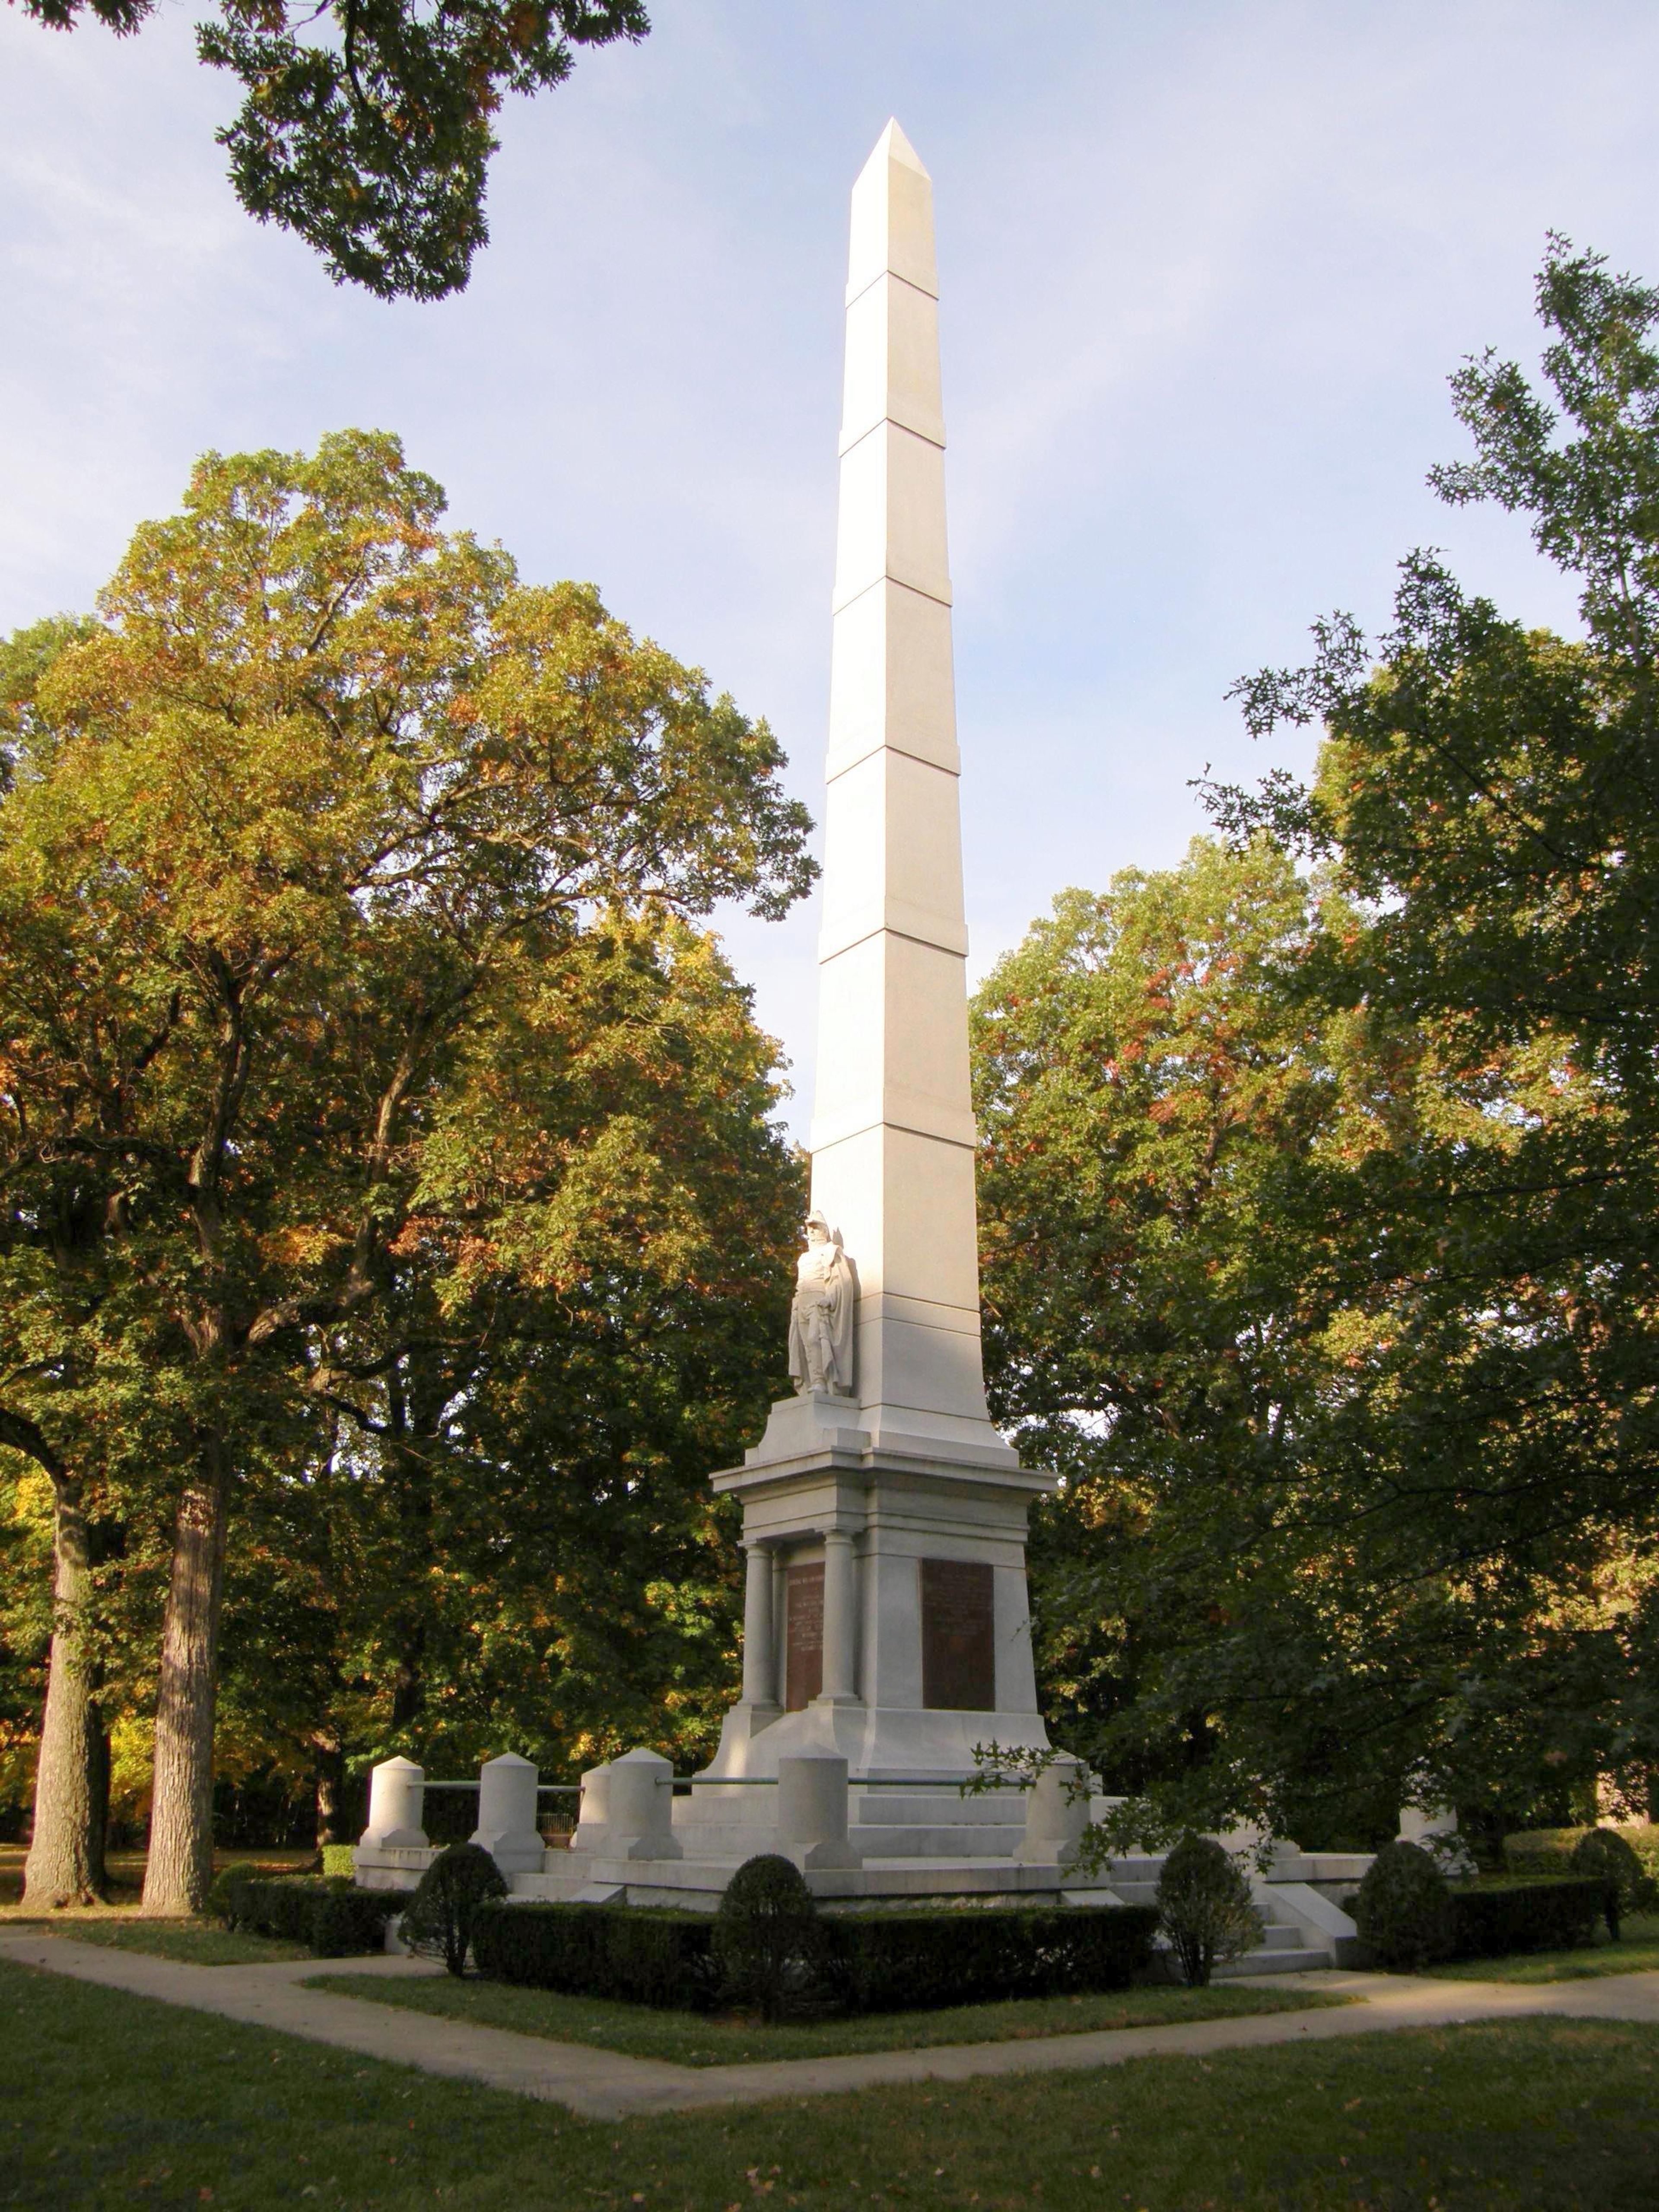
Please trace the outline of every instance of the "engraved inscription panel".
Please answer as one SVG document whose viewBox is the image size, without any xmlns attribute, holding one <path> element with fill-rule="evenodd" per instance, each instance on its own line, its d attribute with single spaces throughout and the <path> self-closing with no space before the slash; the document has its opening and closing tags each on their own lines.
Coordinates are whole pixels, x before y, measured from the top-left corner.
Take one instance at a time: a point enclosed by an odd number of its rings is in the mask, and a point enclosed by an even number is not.
<svg viewBox="0 0 1659 2212">
<path fill-rule="evenodd" d="M 924 1705 L 931 1709 L 994 1711 L 996 1706 L 993 1568 L 987 1564 L 924 1558 L 920 1563 L 921 1580 Z"/>
<path fill-rule="evenodd" d="M 820 1563 L 789 1565 L 786 1572 L 786 1710 L 800 1711 L 822 1691 L 824 1566 Z"/>
</svg>

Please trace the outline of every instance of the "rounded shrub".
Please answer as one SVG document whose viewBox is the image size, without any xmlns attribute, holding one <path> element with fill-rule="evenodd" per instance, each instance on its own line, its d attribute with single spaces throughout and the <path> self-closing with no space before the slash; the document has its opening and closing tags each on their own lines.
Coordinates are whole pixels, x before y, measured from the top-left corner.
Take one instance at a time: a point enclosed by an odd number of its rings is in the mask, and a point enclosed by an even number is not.
<svg viewBox="0 0 1659 2212">
<path fill-rule="evenodd" d="M 1361 1884 L 1352 1907 L 1358 1936 L 1384 1966 L 1413 1972 L 1451 1953 L 1454 1920 L 1451 1895 L 1431 1856 L 1414 1844 L 1395 1840 L 1379 1851 Z"/>
<path fill-rule="evenodd" d="M 440 1852 L 425 1871 L 401 1920 L 401 1937 L 414 1951 L 441 1957 L 450 1973 L 463 1974 L 471 1942 L 472 1917 L 479 1903 L 507 1895 L 507 1884 L 493 1858 L 482 1846 L 465 1842 L 451 1845 Z"/>
<path fill-rule="evenodd" d="M 1607 1899 L 1606 1916 L 1609 1932 L 1613 1941 L 1619 1941 L 1620 1919 L 1626 1915 L 1650 1909 L 1656 1901 L 1656 1886 L 1636 1851 L 1626 1838 L 1611 1829 L 1596 1827 L 1581 1837 L 1571 1852 L 1571 1865 L 1575 1875 L 1604 1882 Z"/>
<path fill-rule="evenodd" d="M 770 1853 L 749 1859 L 736 1871 L 722 1898 L 714 1931 L 714 1947 L 726 1996 L 757 2004 L 765 2021 L 779 2020 L 790 1996 L 803 1995 L 815 1984 L 823 1946 L 814 1900 L 800 1871 L 787 1857 Z"/>
<path fill-rule="evenodd" d="M 255 1878 L 253 1870 L 245 1863 L 236 1863 L 223 1869 L 215 1878 L 205 1899 L 205 1911 L 220 1920 L 225 1928 L 234 1931 L 245 1924 L 247 1919 L 246 1893 Z"/>
<path fill-rule="evenodd" d="M 1215 1965 L 1242 1956 L 1261 1941 L 1264 1923 L 1254 1903 L 1246 1875 L 1218 1842 L 1188 1831 L 1169 1853 L 1159 1877 L 1157 1895 L 1160 1929 L 1169 1940 L 1188 1986 L 1206 1986 Z"/>
</svg>

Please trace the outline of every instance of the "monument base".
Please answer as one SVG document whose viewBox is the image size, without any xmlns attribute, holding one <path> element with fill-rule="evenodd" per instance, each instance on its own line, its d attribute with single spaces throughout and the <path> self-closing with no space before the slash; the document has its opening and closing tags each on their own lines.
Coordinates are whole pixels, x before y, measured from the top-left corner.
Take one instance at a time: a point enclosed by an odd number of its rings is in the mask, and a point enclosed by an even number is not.
<svg viewBox="0 0 1659 2212">
<path fill-rule="evenodd" d="M 868 1853 L 859 1866 L 817 1864 L 811 1845 L 793 1852 L 819 1906 L 832 1911 L 914 1906 L 925 1903 L 1044 1905 L 1084 1909 L 1155 1903 L 1161 1856 L 1127 1856 L 1088 1876 L 1078 1874 L 1063 1852 L 1043 1858 L 1017 1857 L 1008 1841 L 1023 1834 L 1018 1796 L 962 1799 L 921 1790 L 883 1808 L 878 1820 L 866 1804 L 848 1830 L 853 1853 Z M 548 1849 L 540 1870 L 505 1870 L 512 1901 L 621 1904 L 713 1912 L 743 1859 L 781 1848 L 775 1788 L 701 1783 L 673 1803 L 677 1858 L 629 1857 L 619 1851 Z M 1370 1855 L 1304 1854 L 1289 1845 L 1250 1884 L 1265 1926 L 1262 1941 L 1249 1954 L 1216 1969 L 1218 1978 L 1237 1978 L 1364 1964 L 1352 1921 L 1340 1904 L 1370 1864 Z M 356 1854 L 356 1879 L 365 1887 L 412 1890 L 434 1852 L 362 1847 Z M 932 1856 L 884 1856 L 868 1852 L 896 1819 L 908 1842 L 921 1838 L 956 1848 Z M 1110 1801 L 1097 1797 L 1088 1810 L 1099 1818 Z M 960 1849 L 963 1829 L 974 1831 L 972 1848 Z M 732 1801 L 743 1796 L 750 1808 L 739 1812 Z"/>
<path fill-rule="evenodd" d="M 855 1801 L 852 1826 L 883 1830 L 890 1855 L 936 1856 L 935 1832 L 962 1828 L 960 1785 L 978 1775 L 986 1747 L 1045 1751 L 1048 1740 L 1036 1703 L 1025 1571 L 1026 1522 L 1031 1501 L 1054 1489 L 1053 1477 L 1024 1470 L 988 1421 L 957 1423 L 963 1434 L 877 1425 L 856 1402 L 820 1391 L 780 1401 L 744 1466 L 715 1475 L 715 1490 L 742 1499 L 747 1565 L 744 1695 L 725 1717 L 720 1746 L 699 1785 L 769 1781 L 783 1760 L 823 1753 L 845 1759 Z M 925 1795 L 930 1802 L 908 1820 L 866 1802 L 882 1791 Z M 957 1811 L 944 1819 L 934 1799 L 944 1796 Z"/>
</svg>

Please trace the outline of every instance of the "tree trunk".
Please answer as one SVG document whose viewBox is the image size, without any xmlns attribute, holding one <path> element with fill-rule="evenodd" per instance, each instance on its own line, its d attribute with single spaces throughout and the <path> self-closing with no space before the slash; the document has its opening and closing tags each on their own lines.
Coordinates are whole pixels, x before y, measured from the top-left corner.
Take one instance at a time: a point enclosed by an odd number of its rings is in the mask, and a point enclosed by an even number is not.
<svg viewBox="0 0 1659 2212">
<path fill-rule="evenodd" d="M 100 1701 L 94 1700 L 89 1706 L 89 1730 L 90 1749 L 88 1857 L 95 1886 L 101 1895 L 107 1893 L 108 1881 L 106 1857 L 112 1772 L 112 1745 Z"/>
<path fill-rule="evenodd" d="M 319 1737 L 313 1740 L 314 1757 L 316 1821 L 316 1843 L 319 1854 L 325 1846 L 355 1840 L 343 1832 L 345 1765 L 343 1748 L 338 1741 Z"/>
<path fill-rule="evenodd" d="M 155 1729 L 152 1813 L 142 1909 L 147 1915 L 191 1915 L 201 1909 L 212 1878 L 212 1762 L 218 1642 L 226 1533 L 227 1504 L 222 1444 L 213 1438 L 179 1504 L 164 1623 Z"/>
<path fill-rule="evenodd" d="M 432 1460 L 419 1443 L 431 1442 L 422 1434 L 418 1404 L 418 1377 L 406 1356 L 393 1365 L 386 1376 L 386 1462 L 399 1529 L 410 1565 L 407 1583 L 411 1602 L 386 1622 L 387 1641 L 396 1651 L 390 1724 L 393 1740 L 401 1739 L 424 1711 L 427 1693 L 426 1664 L 430 1602 L 425 1583 L 416 1565 L 429 1557 L 432 1510 Z"/>
<path fill-rule="evenodd" d="M 403 1644 L 393 1669 L 390 1729 L 393 1738 L 400 1738 L 422 1714 L 426 1700 L 424 1660 L 426 1633 L 423 1623 L 405 1626 Z"/>
<path fill-rule="evenodd" d="M 100 1901 L 104 1894 L 101 1825 L 97 1817 L 97 1760 L 101 1747 L 101 1719 L 94 1698 L 91 1650 L 91 1575 L 87 1528 L 79 1484 L 59 1479 L 55 1484 L 53 1625 L 35 1793 L 32 1842 L 25 1864 L 24 1905 L 37 1911 Z"/>
</svg>

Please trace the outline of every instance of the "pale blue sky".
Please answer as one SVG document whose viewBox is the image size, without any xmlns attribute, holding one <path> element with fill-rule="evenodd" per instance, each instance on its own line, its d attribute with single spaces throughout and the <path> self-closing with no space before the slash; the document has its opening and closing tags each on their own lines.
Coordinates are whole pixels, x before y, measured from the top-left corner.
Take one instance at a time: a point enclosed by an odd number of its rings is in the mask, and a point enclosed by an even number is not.
<svg viewBox="0 0 1659 2212">
<path fill-rule="evenodd" d="M 460 299 L 392 308 L 331 285 L 307 250 L 240 214 L 210 138 L 234 91 L 192 62 L 190 6 L 166 0 L 158 21 L 122 45 L 94 27 L 63 37 L 0 9 L 1 629 L 88 602 L 138 519 L 173 507 L 197 451 L 306 444 L 346 423 L 391 428 L 449 490 L 453 520 L 505 542 L 531 578 L 592 577 L 617 614 L 691 660 L 781 732 L 797 787 L 816 808 L 826 694 L 846 192 L 889 113 L 896 114 L 934 176 L 938 209 L 969 915 L 976 973 L 1066 884 L 1175 860 L 1203 817 L 1188 781 L 1205 769 L 1248 777 L 1306 750 L 1252 748 L 1222 694 L 1241 671 L 1300 654 L 1309 619 L 1335 605 L 1380 619 L 1397 556 L 1418 542 L 1446 545 L 1465 577 L 1528 618 L 1571 623 L 1571 598 L 1506 519 L 1449 514 L 1424 489 L 1427 465 L 1462 450 L 1444 387 L 1458 357 L 1488 343 L 1534 356 L 1530 282 L 1551 227 L 1659 277 L 1659 10 L 1640 0 L 660 0 L 647 45 L 584 59 L 564 89 L 507 111 L 490 195 L 494 239 Z M 805 1089 L 811 1050 L 814 917 L 733 926 L 727 941 Z"/>
</svg>

